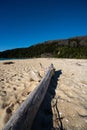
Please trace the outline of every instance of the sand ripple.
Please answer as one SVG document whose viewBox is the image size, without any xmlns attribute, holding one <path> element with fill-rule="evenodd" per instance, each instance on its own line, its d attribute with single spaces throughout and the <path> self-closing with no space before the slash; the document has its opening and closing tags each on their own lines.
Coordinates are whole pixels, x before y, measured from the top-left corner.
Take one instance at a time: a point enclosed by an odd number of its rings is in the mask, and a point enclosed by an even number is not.
<svg viewBox="0 0 87 130">
<path fill-rule="evenodd" d="M 32 90 L 37 86 L 41 79 L 44 75 L 44 71 L 52 62 L 56 69 L 56 73 L 58 72 L 57 71 L 61 70 L 62 74 L 60 76 L 56 81 L 57 83 L 55 91 L 55 95 L 53 99 L 51 101 L 52 116 L 53 126 L 54 128 L 58 129 L 59 125 L 59 116 L 60 115 L 62 123 L 64 129 L 71 130 L 75 130 L 73 129 L 80 130 L 86 130 L 87 128 L 87 60 L 64 59 L 46 59 L 42 58 L 44 59 L 39 59 L 19 60 L 14 60 L 14 64 L 3 64 L 3 60 L 0 64 L 0 126 L 0 130 L 9 119 L 10 117 L 20 105 L 27 97 Z M 35 72 L 37 76 L 36 75 L 37 79 L 31 75 L 35 75 L 32 73 Z M 52 98 L 53 91 L 51 91 L 50 95 Z M 55 87 L 55 82 L 53 84 Z M 58 112 L 58 110 L 59 111 L 59 115 Z"/>
</svg>

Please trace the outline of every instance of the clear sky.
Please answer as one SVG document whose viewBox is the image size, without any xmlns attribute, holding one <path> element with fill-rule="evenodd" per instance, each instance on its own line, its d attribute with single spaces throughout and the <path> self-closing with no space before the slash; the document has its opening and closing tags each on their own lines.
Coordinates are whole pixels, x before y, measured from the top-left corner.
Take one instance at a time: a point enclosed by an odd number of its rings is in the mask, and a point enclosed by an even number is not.
<svg viewBox="0 0 87 130">
<path fill-rule="evenodd" d="M 74 36 L 78 36 L 87 35 L 87 0 L 0 0 L 0 51 L 1 51 L 14 48 L 27 47 L 33 44 L 39 43 L 44 41 L 51 40 L 73 37 Z"/>
</svg>

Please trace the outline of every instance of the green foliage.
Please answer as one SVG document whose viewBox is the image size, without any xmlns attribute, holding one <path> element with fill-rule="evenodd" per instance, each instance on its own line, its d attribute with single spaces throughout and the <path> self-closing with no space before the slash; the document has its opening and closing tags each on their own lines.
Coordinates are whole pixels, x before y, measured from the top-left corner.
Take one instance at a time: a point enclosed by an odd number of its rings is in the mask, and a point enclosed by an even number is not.
<svg viewBox="0 0 87 130">
<path fill-rule="evenodd" d="M 87 58 L 87 47 L 70 47 L 65 46 L 61 47 L 58 47 L 55 51 L 54 56 L 58 58 Z"/>
<path fill-rule="evenodd" d="M 34 45 L 28 48 L 24 48 L 9 50 L 1 52 L 0 53 L 0 58 L 28 58 L 37 57 L 41 57 L 42 54 L 45 58 L 46 55 L 46 57 L 48 56 L 60 58 L 87 58 L 87 46 L 80 46 L 79 42 L 81 42 L 77 39 L 69 39 L 68 41 L 68 45 L 63 45 L 61 44 L 60 46 L 59 41 L 46 42 L 41 44 Z M 74 42 L 74 43 L 71 42 L 75 41 Z"/>
</svg>

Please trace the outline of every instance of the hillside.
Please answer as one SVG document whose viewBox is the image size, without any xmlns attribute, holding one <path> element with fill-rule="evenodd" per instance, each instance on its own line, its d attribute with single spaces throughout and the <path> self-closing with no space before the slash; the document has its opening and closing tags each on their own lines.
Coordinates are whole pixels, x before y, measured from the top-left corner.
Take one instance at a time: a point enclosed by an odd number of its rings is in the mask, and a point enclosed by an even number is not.
<svg viewBox="0 0 87 130">
<path fill-rule="evenodd" d="M 87 36 L 83 36 L 81 37 L 76 37 L 68 39 L 62 40 L 56 40 L 46 41 L 46 42 L 31 46 L 27 48 L 20 48 L 9 50 L 5 50 L 7 51 L 0 52 L 0 58 L 25 58 L 40 57 L 50 57 L 65 58 L 87 58 Z"/>
</svg>

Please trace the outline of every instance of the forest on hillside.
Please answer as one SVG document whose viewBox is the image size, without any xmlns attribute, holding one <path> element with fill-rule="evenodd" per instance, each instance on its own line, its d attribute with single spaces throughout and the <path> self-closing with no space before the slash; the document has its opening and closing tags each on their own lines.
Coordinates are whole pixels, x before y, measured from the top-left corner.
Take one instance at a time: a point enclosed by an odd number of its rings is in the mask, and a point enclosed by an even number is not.
<svg viewBox="0 0 87 130">
<path fill-rule="evenodd" d="M 20 48 L 16 49 L 8 50 L 1 52 L 0 53 L 0 58 L 32 58 L 45 57 L 49 57 L 64 58 L 79 58 L 86 59 L 87 57 L 87 40 L 86 42 L 87 38 L 83 43 L 83 39 L 79 38 L 72 38 L 74 39 L 62 40 L 46 41 L 46 42 L 39 44 L 31 46 L 27 48 Z"/>
</svg>

